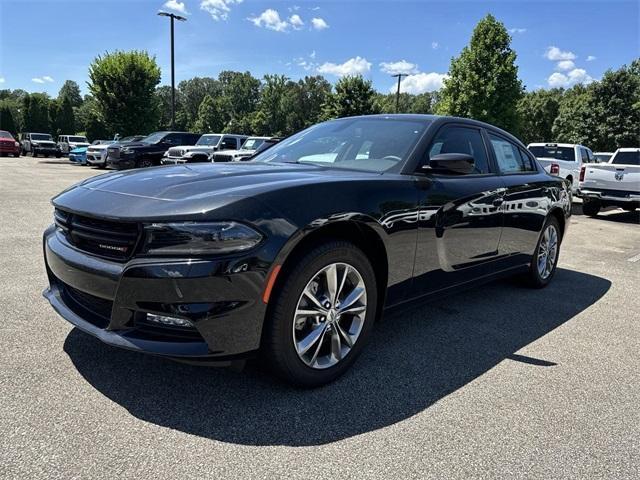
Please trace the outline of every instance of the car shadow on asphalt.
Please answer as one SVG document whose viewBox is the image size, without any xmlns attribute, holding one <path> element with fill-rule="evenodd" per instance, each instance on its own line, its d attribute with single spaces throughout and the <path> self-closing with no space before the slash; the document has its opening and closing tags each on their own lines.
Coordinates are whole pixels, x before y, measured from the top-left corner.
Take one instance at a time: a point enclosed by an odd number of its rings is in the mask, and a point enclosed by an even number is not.
<svg viewBox="0 0 640 480">
<path fill-rule="evenodd" d="M 203 437 L 236 444 L 305 446 L 324 444 L 385 427 L 420 413 L 447 395 L 466 385 L 506 359 L 521 362 L 529 369 L 562 368 L 553 358 L 535 359 L 516 352 L 567 322 L 596 302 L 609 290 L 611 284 L 607 279 L 559 268 L 552 284 L 545 290 L 526 289 L 511 281 L 500 281 L 393 314 L 389 314 L 377 325 L 368 347 L 350 371 L 332 384 L 312 391 L 291 388 L 272 377 L 256 362 L 240 373 L 222 369 L 191 366 L 110 347 L 76 329 L 72 330 L 65 341 L 64 349 L 79 372 L 94 388 L 141 420 Z"/>
<path fill-rule="evenodd" d="M 612 207 L 607 207 L 609 208 L 602 209 L 596 217 L 592 217 L 596 220 L 607 221 L 629 224 L 640 224 L 640 210 L 631 211 L 627 211 L 620 208 Z M 584 216 L 582 209 L 582 204 L 577 204 L 573 203 L 572 214 Z"/>
</svg>

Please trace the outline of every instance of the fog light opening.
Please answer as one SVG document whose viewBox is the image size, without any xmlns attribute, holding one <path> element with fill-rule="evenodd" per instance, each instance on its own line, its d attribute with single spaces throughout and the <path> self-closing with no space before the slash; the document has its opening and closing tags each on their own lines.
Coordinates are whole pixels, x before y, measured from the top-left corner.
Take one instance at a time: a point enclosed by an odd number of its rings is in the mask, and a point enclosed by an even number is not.
<svg viewBox="0 0 640 480">
<path fill-rule="evenodd" d="M 153 313 L 147 313 L 146 316 L 147 321 L 162 325 L 169 326 L 188 328 L 193 328 L 194 324 L 190 321 L 182 318 L 152 314 Z"/>
</svg>

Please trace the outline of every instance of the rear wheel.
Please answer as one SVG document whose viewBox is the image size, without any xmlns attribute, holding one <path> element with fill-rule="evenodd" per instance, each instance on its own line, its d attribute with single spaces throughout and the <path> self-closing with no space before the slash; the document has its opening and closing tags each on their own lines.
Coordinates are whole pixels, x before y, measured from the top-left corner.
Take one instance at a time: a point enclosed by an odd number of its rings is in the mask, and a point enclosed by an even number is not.
<svg viewBox="0 0 640 480">
<path fill-rule="evenodd" d="M 588 216 L 597 216 L 601 208 L 601 204 L 599 201 L 595 200 L 592 200 L 588 201 L 584 201 L 582 209 L 584 214 Z"/>
<path fill-rule="evenodd" d="M 372 330 L 377 308 L 377 291 L 375 274 L 369 261 L 362 251 L 349 242 L 335 241 L 318 246 L 301 258 L 282 280 L 281 286 L 271 299 L 272 307 L 266 326 L 263 352 L 275 373 L 290 383 L 306 387 L 316 387 L 335 380 L 353 364 L 364 346 Z"/>
<path fill-rule="evenodd" d="M 143 158 L 136 163 L 136 166 L 139 168 L 145 168 L 153 166 L 153 164 L 151 160 L 147 158 Z"/>
<path fill-rule="evenodd" d="M 561 233 L 558 221 L 555 217 L 549 217 L 546 222 L 534 253 L 527 277 L 528 284 L 535 288 L 543 288 L 550 282 L 555 273 L 559 256 L 561 237 Z"/>
</svg>

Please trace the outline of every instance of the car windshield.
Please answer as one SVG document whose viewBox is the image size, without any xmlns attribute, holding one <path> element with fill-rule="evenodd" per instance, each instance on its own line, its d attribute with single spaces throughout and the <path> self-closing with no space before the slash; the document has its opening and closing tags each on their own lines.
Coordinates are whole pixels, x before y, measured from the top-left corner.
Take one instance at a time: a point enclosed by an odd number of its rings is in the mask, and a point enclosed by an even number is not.
<svg viewBox="0 0 640 480">
<path fill-rule="evenodd" d="M 51 135 L 45 134 L 31 134 L 31 140 L 37 140 L 48 141 L 52 141 L 52 139 Z"/>
<path fill-rule="evenodd" d="M 221 136 L 219 135 L 202 135 L 196 143 L 196 145 L 205 146 L 214 146 L 218 144 L 220 140 Z"/>
<path fill-rule="evenodd" d="M 537 158 L 551 158 L 560 160 L 571 161 L 575 161 L 575 151 L 573 147 L 561 147 L 553 145 L 547 145 L 543 146 L 531 146 L 527 149 Z"/>
<path fill-rule="evenodd" d="M 611 162 L 612 164 L 623 165 L 640 165 L 640 149 L 635 151 L 621 151 L 616 153 L 613 158 Z"/>
<path fill-rule="evenodd" d="M 78 136 L 69 136 L 68 139 L 69 142 L 77 142 L 88 143 L 86 137 Z"/>
<path fill-rule="evenodd" d="M 167 132 L 157 132 L 149 135 L 141 140 L 143 142 L 151 144 L 154 144 L 159 142 L 165 138 L 167 134 Z"/>
<path fill-rule="evenodd" d="M 355 117 L 326 122 L 311 127 L 282 141 L 257 156 L 254 161 L 263 162 L 299 163 L 319 164 L 331 168 L 354 169 L 375 172 L 385 172 L 405 161 L 431 121 L 381 117 Z"/>
<path fill-rule="evenodd" d="M 612 154 L 605 154 L 597 153 L 593 155 L 596 159 L 598 163 L 605 163 L 609 162 L 609 161 L 612 156 Z"/>
<path fill-rule="evenodd" d="M 0 138 L 14 139 L 13 138 L 13 136 L 8 132 L 4 131 L 0 131 Z"/>
<path fill-rule="evenodd" d="M 246 150 L 253 151 L 255 150 L 263 144 L 265 140 L 263 139 L 252 138 L 248 138 L 243 145 L 242 144 L 241 150 Z"/>
</svg>

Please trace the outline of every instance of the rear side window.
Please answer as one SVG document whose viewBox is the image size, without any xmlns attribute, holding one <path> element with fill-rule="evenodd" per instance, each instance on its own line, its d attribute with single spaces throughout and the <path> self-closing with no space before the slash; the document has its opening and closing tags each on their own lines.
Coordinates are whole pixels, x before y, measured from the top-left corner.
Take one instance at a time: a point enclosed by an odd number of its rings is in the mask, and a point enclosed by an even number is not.
<svg viewBox="0 0 640 480">
<path fill-rule="evenodd" d="M 517 146 L 506 140 L 493 134 L 489 133 L 489 137 L 493 148 L 498 166 L 503 173 L 518 173 L 522 172 L 535 171 L 533 165 L 528 156 L 521 154 L 520 150 Z"/>
<path fill-rule="evenodd" d="M 489 173 L 488 161 L 485 146 L 479 129 L 454 126 L 444 126 L 438 133 L 429 150 L 429 159 L 435 155 L 447 153 L 461 153 L 468 154 L 474 157 L 475 165 L 475 173 L 480 174 Z"/>
</svg>

